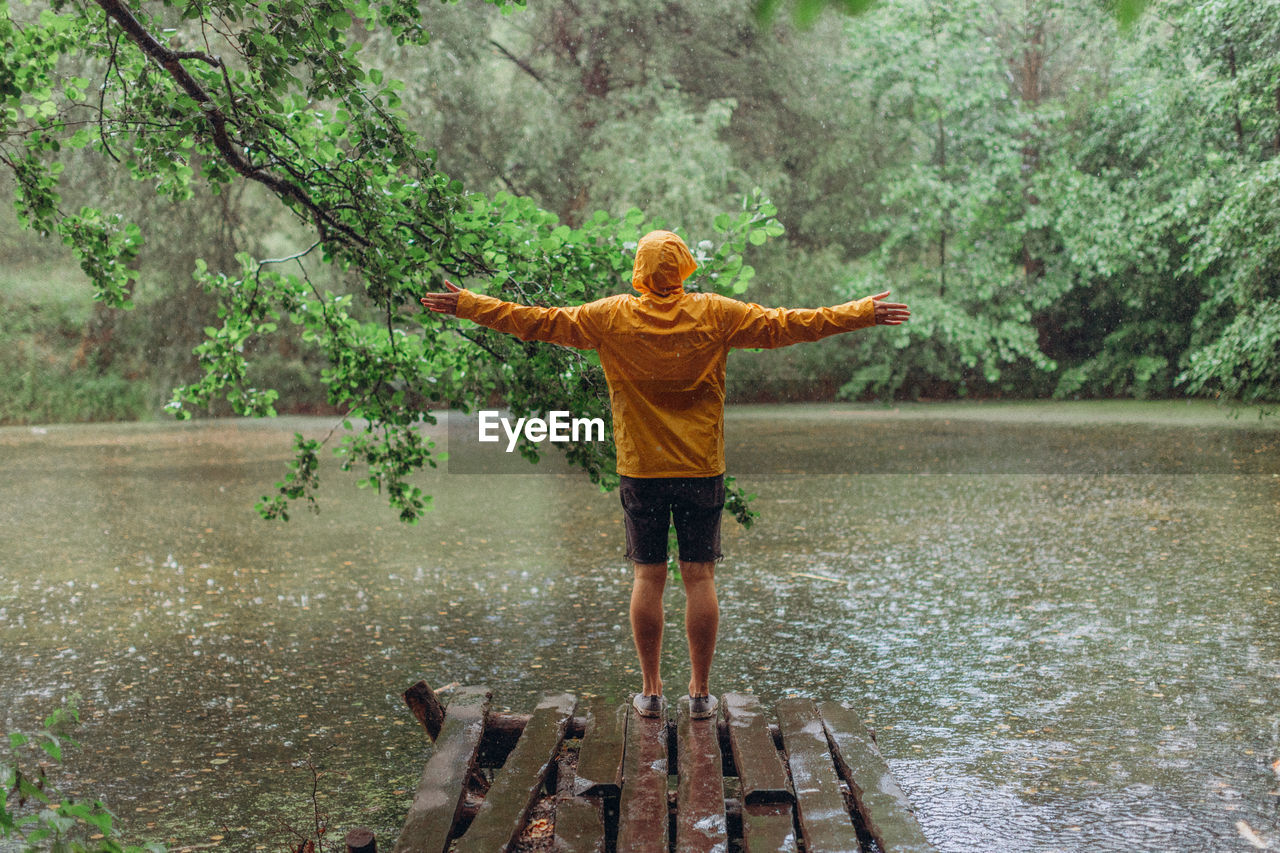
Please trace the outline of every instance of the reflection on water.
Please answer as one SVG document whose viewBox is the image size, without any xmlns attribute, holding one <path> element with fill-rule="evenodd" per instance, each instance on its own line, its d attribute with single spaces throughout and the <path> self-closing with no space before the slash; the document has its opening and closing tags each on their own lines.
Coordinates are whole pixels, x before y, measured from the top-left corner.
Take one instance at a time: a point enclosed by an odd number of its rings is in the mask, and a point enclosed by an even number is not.
<svg viewBox="0 0 1280 853">
<path fill-rule="evenodd" d="M 1242 850 L 1237 821 L 1280 844 L 1280 782 L 1270 764 L 1280 758 L 1280 463 L 1274 427 L 1235 423 L 992 422 L 947 414 L 809 407 L 736 411 L 729 422 L 735 463 L 764 518 L 752 532 L 726 528 L 726 560 L 720 571 L 723 623 L 713 689 L 833 697 L 861 708 L 931 839 L 944 851 Z M 274 849 L 312 821 L 308 759 L 319 771 L 320 805 L 336 831 L 370 824 L 388 844 L 398 830 L 425 754 L 424 740 L 397 695 L 413 681 L 489 683 L 501 703 L 527 711 L 545 691 L 620 694 L 639 685 L 625 617 L 629 587 L 616 500 L 554 464 L 532 475 L 424 475 L 436 507 L 418 527 L 402 527 L 380 501 L 331 467 L 319 516 L 299 512 L 287 526 L 259 521 L 251 505 L 280 475 L 294 429 L 327 433 L 328 421 L 0 429 L 0 725 L 30 729 L 66 694 L 80 693 L 85 724 L 64 769 L 64 787 L 105 798 L 132 836 L 237 849 Z M 686 681 L 678 588 L 669 589 L 664 676 L 673 687 Z"/>
</svg>

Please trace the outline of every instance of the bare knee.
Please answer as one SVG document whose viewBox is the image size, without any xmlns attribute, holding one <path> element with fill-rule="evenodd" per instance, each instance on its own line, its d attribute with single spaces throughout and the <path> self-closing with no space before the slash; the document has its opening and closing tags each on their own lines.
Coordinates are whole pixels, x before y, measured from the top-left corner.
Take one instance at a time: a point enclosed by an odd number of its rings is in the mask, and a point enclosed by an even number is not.
<svg viewBox="0 0 1280 853">
<path fill-rule="evenodd" d="M 651 564 L 633 563 L 635 582 L 640 585 L 664 587 L 668 572 L 666 563 L 657 563 Z"/>
<path fill-rule="evenodd" d="M 714 583 L 715 562 L 690 562 L 680 561 L 680 572 L 682 581 L 685 587 L 706 585 Z"/>
</svg>

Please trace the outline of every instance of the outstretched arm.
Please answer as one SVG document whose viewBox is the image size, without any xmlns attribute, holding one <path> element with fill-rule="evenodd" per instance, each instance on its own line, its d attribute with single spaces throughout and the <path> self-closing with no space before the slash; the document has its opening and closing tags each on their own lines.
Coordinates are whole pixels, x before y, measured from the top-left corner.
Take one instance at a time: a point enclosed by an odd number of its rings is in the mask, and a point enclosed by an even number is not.
<svg viewBox="0 0 1280 853">
<path fill-rule="evenodd" d="M 724 307 L 729 346 L 740 348 L 772 348 L 819 340 L 828 336 L 876 325 L 900 325 L 909 318 L 910 312 L 905 304 L 884 302 L 889 292 L 879 294 L 839 305 L 814 309 L 766 308 L 725 298 L 721 303 Z"/>
<path fill-rule="evenodd" d="M 457 316 L 518 337 L 523 340 L 537 340 L 582 349 L 595 348 L 593 333 L 589 329 L 582 305 L 567 308 L 529 306 L 505 301 L 457 287 L 446 279 L 447 292 L 430 293 L 420 298 L 420 303 L 430 311 Z"/>
</svg>

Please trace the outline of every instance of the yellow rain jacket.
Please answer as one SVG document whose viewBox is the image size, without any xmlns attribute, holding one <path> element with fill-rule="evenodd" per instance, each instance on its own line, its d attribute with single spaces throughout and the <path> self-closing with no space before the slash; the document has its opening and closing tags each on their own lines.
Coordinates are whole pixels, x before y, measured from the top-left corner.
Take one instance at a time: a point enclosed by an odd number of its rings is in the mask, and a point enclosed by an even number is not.
<svg viewBox="0 0 1280 853">
<path fill-rule="evenodd" d="M 610 393 L 618 474 L 639 478 L 716 476 L 725 472 L 723 417 L 727 352 L 732 348 L 776 348 L 875 325 L 874 304 L 870 297 L 832 307 L 813 309 L 768 309 L 711 293 L 684 293 L 683 281 L 698 267 L 683 240 L 672 232 L 656 231 L 645 236 L 638 245 L 632 283 L 638 294 L 621 294 L 574 307 L 530 307 L 463 290 L 459 293 L 457 316 L 524 339 L 598 351 Z"/>
</svg>

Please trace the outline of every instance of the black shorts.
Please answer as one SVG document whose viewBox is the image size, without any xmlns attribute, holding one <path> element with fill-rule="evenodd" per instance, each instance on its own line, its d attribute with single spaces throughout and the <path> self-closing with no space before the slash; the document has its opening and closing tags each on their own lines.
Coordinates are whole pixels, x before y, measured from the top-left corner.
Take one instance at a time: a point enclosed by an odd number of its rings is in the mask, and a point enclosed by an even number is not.
<svg viewBox="0 0 1280 853">
<path fill-rule="evenodd" d="M 725 500 L 724 476 L 715 477 L 637 478 L 622 476 L 619 488 L 620 499 L 624 510 L 628 559 L 635 563 L 652 564 L 667 562 L 669 528 L 673 520 L 677 536 L 679 560 L 686 562 L 709 562 L 721 559 L 720 540 L 720 523 Z"/>
</svg>

